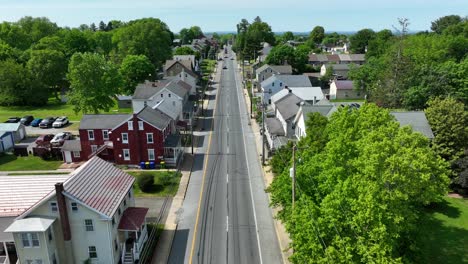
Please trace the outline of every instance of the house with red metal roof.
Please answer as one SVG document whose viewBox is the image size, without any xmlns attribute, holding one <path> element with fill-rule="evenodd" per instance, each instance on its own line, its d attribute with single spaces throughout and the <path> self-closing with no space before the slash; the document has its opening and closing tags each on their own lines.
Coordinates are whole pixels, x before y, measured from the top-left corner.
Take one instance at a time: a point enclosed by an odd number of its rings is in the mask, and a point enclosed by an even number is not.
<svg viewBox="0 0 468 264">
<path fill-rule="evenodd" d="M 135 207 L 132 185 L 135 178 L 98 157 L 94 157 L 69 175 L 59 176 L 35 176 L 35 179 L 41 177 L 40 181 L 29 181 L 26 176 L 13 177 L 9 176 L 1 176 L 0 181 L 6 184 L 0 186 L 3 190 L 0 194 L 0 216 L 12 219 L 11 223 L 4 229 L 1 235 L 7 240 L 13 241 L 18 260 L 22 263 L 83 263 L 89 260 L 93 263 L 133 263 L 138 260 L 148 237 L 146 221 L 147 208 Z M 4 199 L 11 187 L 11 192 L 18 191 L 13 197 L 12 201 Z M 11 182 L 5 181 L 4 177 L 9 177 Z"/>
</svg>

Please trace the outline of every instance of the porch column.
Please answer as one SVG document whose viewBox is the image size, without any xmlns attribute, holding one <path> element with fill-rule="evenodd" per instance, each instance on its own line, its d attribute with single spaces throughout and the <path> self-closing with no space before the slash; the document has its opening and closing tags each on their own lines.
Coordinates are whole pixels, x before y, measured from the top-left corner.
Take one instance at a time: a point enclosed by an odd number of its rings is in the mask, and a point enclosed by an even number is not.
<svg viewBox="0 0 468 264">
<path fill-rule="evenodd" d="M 10 263 L 9 255 L 8 253 L 8 249 L 6 245 L 6 242 L 2 242 L 3 246 L 5 251 L 6 257 L 7 262 L 4 263 Z"/>
</svg>

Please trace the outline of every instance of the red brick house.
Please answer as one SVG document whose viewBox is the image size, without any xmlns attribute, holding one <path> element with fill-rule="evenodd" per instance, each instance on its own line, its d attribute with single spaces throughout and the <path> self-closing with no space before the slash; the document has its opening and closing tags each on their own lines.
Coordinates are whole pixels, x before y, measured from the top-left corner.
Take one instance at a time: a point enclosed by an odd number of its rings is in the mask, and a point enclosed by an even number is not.
<svg viewBox="0 0 468 264">
<path fill-rule="evenodd" d="M 138 113 L 132 114 L 106 114 L 84 115 L 80 123 L 79 132 L 81 149 L 79 153 L 81 160 L 87 160 L 96 155 L 105 160 L 118 164 L 133 165 L 137 165 L 141 162 L 152 161 L 159 165 L 161 160 L 165 161 L 167 165 L 175 165 L 182 153 L 181 143 L 179 135 L 175 134 L 175 121 L 161 111 L 146 107 Z M 71 153 L 73 161 L 77 161 L 75 155 Z"/>
</svg>

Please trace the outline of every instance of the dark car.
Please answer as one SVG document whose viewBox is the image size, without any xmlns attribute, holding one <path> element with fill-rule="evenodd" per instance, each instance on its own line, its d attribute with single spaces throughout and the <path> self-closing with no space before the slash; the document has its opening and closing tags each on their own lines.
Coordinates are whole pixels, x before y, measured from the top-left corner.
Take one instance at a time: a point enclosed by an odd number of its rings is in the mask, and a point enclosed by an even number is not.
<svg viewBox="0 0 468 264">
<path fill-rule="evenodd" d="M 26 115 L 28 116 L 23 116 L 25 117 L 21 118 L 20 123 L 22 123 L 22 124 L 27 126 L 28 125 L 34 120 L 34 117 L 30 115 Z"/>
<path fill-rule="evenodd" d="M 39 146 L 45 146 L 49 144 L 50 144 L 50 142 L 54 137 L 54 135 L 52 134 L 46 134 L 38 137 L 35 141 L 35 143 Z"/>
<path fill-rule="evenodd" d="M 17 123 L 19 122 L 21 118 L 17 117 L 11 117 L 6 121 L 4 122 L 7 123 Z"/>
<path fill-rule="evenodd" d="M 47 128 L 52 127 L 53 122 L 57 119 L 53 117 L 47 117 L 41 121 L 39 125 L 40 128 Z"/>
<path fill-rule="evenodd" d="M 29 124 L 33 127 L 38 127 L 39 125 L 42 121 L 42 120 L 41 118 L 37 118 L 35 119 Z"/>
</svg>

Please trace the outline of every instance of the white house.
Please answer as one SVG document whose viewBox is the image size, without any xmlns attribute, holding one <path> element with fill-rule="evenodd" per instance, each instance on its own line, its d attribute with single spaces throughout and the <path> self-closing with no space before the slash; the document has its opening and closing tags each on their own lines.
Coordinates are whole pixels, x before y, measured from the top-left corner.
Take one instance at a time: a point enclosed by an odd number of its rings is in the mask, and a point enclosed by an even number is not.
<svg viewBox="0 0 468 264">
<path fill-rule="evenodd" d="M 355 90 L 353 85 L 353 81 L 349 80 L 333 80 L 333 81 L 330 86 L 330 99 L 363 99 L 364 95 L 361 91 Z"/>
<path fill-rule="evenodd" d="M 257 83 L 260 83 L 265 80 L 272 76 L 274 74 L 281 75 L 279 74 L 284 74 L 291 75 L 292 73 L 292 67 L 289 65 L 272 65 L 266 64 L 256 69 L 255 74 L 256 72 L 256 79 Z"/>
<path fill-rule="evenodd" d="M 286 89 L 284 89 L 280 91 L 272 96 L 271 97 L 272 105 L 276 101 L 282 98 L 288 94 L 290 92 L 291 92 L 298 97 L 302 99 L 302 100 L 311 104 L 315 104 L 320 101 L 324 99 L 324 95 L 322 91 L 321 87 L 295 87 L 291 88 L 289 87 Z"/>
<path fill-rule="evenodd" d="M 26 132 L 25 127 L 23 124 L 19 123 L 0 123 L 0 132 L 11 132 L 13 136 L 15 142 L 19 142 L 20 141 L 24 138 L 26 137 Z"/>
<path fill-rule="evenodd" d="M 306 121 L 308 117 L 309 113 L 317 112 L 328 118 L 338 109 L 332 104 L 322 104 L 318 103 L 314 105 L 307 104 L 301 105 L 293 121 L 294 133 L 295 136 L 298 140 L 302 137 L 306 136 Z M 325 100 L 320 102 L 325 102 Z"/>
<path fill-rule="evenodd" d="M 189 90 L 190 95 L 195 95 L 196 93 L 196 87 L 197 79 L 192 73 L 184 71 L 186 70 L 184 68 L 179 74 L 174 76 L 168 77 L 168 79 L 177 80 L 175 81 L 179 80 L 184 82 L 189 85 L 190 85 L 190 92 Z"/>
<path fill-rule="evenodd" d="M 277 75 L 275 74 L 270 77 L 261 83 L 261 90 L 263 95 L 263 99 L 265 103 L 271 104 L 271 96 L 286 88 L 303 88 L 312 87 L 311 83 L 308 77 L 303 75 Z"/>
<path fill-rule="evenodd" d="M 20 192 L 28 201 L 25 206 L 18 201 L 17 205 L 22 207 L 17 209 L 20 213 L 4 232 L 12 235 L 18 258 L 21 263 L 82 263 L 86 261 L 99 264 L 126 263 L 133 263 L 140 258 L 140 254 L 148 237 L 146 222 L 147 208 L 134 207 L 134 197 L 132 188 L 135 178 L 98 157 L 94 157 L 68 176 L 56 176 L 54 187 L 52 179 L 46 181 L 21 181 L 15 180 L 16 185 L 11 187 L 15 189 L 23 188 L 29 191 Z M 33 195 L 34 201 L 26 194 L 37 189 L 42 195 Z M 20 196 L 14 198 L 20 200 Z M 7 207 L 12 205 L 7 203 Z"/>
<path fill-rule="evenodd" d="M 13 135 L 11 132 L 7 132 L 3 131 L 4 132 L 0 132 L 0 153 L 6 152 L 14 147 L 14 140 Z"/>
</svg>

